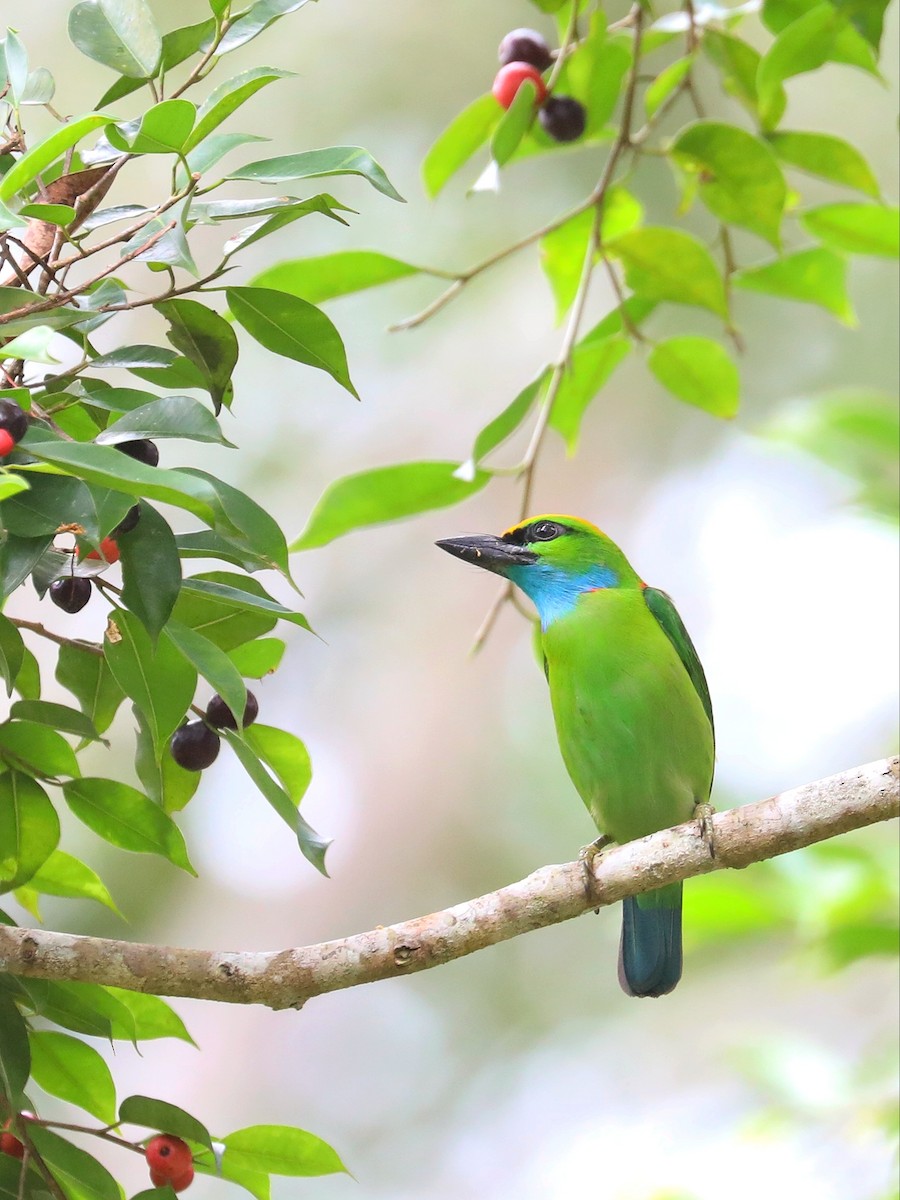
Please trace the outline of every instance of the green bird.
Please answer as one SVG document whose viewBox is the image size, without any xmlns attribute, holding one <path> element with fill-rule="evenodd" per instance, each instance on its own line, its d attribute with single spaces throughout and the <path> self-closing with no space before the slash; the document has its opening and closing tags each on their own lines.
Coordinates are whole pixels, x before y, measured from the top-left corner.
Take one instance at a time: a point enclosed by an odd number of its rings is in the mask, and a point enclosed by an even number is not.
<svg viewBox="0 0 900 1200">
<path fill-rule="evenodd" d="M 714 735 L 712 707 L 704 672 L 692 642 L 668 594 L 643 583 L 619 548 L 593 524 L 570 516 L 543 515 L 518 523 L 499 537 L 486 535 L 442 539 L 436 545 L 457 557 L 505 577 L 532 599 L 541 621 L 540 642 L 559 744 L 566 768 L 601 835 L 621 844 L 688 820 L 710 795 L 714 770 Z M 680 978 L 682 967 L 681 919 L 682 886 L 680 882 L 624 900 L 618 978 L 627 995 L 658 996 L 671 992 Z"/>
</svg>

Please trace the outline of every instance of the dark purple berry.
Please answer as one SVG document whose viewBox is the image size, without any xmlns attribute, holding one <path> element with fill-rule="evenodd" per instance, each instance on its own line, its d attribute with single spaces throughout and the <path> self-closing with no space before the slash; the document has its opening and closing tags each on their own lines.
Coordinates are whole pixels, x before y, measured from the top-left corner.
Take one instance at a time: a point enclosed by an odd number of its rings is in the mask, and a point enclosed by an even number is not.
<svg viewBox="0 0 900 1200">
<path fill-rule="evenodd" d="M 123 534 L 131 532 L 139 522 L 141 515 L 141 507 L 139 503 L 130 508 L 123 519 L 111 532 L 110 537 L 117 538 Z"/>
<path fill-rule="evenodd" d="M 506 65 L 512 62 L 524 62 L 534 66 L 541 72 L 549 68 L 553 60 L 547 42 L 539 32 L 524 27 L 509 32 L 501 41 L 498 52 L 498 58 L 501 65 Z"/>
<path fill-rule="evenodd" d="M 0 430 L 6 431 L 12 439 L 13 443 L 18 443 L 28 430 L 28 417 L 19 405 L 9 398 L 1 398 L 0 403 Z"/>
<path fill-rule="evenodd" d="M 157 466 L 159 462 L 159 451 L 155 443 L 148 439 L 131 440 L 115 444 L 117 449 L 136 460 L 151 466 Z"/>
<path fill-rule="evenodd" d="M 550 96 L 539 111 L 539 120 L 542 127 L 550 137 L 559 142 L 571 142 L 581 137 L 586 127 L 586 111 L 583 105 L 574 98 L 565 96 Z"/>
<path fill-rule="evenodd" d="M 68 613 L 73 614 L 83 609 L 91 598 L 92 588 L 91 580 L 85 577 L 71 576 L 55 580 L 50 586 L 48 590 L 51 601 L 58 607 Z"/>
<path fill-rule="evenodd" d="M 216 694 L 209 702 L 206 713 L 206 719 L 212 727 L 237 730 L 237 723 L 234 714 L 224 701 L 220 695 Z M 258 702 L 254 694 L 248 690 L 243 718 L 243 727 L 245 728 L 253 723 L 258 715 L 259 707 Z"/>
<path fill-rule="evenodd" d="M 170 753 L 177 764 L 187 770 L 200 771 L 210 766 L 218 756 L 220 745 L 219 736 L 204 722 L 199 720 L 186 723 L 174 732 L 170 741 Z"/>
</svg>

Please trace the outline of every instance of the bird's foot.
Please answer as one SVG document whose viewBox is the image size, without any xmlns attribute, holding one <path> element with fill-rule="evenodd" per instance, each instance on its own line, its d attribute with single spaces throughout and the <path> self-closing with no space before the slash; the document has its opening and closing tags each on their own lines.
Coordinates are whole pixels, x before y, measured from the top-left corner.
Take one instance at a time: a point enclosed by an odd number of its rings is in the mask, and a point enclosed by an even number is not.
<svg viewBox="0 0 900 1200">
<path fill-rule="evenodd" d="M 712 819 L 715 814 L 715 807 L 706 801 L 696 804 L 692 816 L 697 820 L 701 839 L 705 842 L 711 858 L 716 858 L 715 833 Z"/>
<path fill-rule="evenodd" d="M 613 839 L 605 835 L 602 835 L 589 844 L 581 848 L 578 855 L 578 860 L 582 868 L 585 890 L 589 900 L 594 901 L 596 891 L 593 865 L 596 858 L 608 845 L 612 844 Z M 599 908 L 594 908 L 594 913 L 599 913 Z"/>
</svg>

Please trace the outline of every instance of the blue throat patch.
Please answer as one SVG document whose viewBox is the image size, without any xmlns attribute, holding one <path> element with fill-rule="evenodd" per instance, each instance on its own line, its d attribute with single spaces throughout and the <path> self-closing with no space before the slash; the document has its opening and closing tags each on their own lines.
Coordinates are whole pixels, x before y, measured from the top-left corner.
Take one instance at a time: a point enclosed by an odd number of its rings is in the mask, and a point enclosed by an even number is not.
<svg viewBox="0 0 900 1200">
<path fill-rule="evenodd" d="M 537 608 L 543 630 L 547 629 L 552 623 L 572 611 L 581 595 L 597 589 L 618 586 L 618 575 L 608 567 L 596 566 L 579 575 L 574 575 L 544 562 L 539 562 L 527 565 L 514 566 L 503 573 L 530 598 Z"/>
</svg>

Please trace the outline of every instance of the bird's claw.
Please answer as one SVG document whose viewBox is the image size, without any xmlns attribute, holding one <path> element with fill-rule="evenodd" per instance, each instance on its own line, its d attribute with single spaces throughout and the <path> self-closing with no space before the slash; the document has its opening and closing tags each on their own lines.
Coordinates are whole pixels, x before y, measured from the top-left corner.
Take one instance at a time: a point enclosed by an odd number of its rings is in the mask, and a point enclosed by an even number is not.
<svg viewBox="0 0 900 1200">
<path fill-rule="evenodd" d="M 693 812 L 693 817 L 698 821 L 700 838 L 705 842 L 711 858 L 716 858 L 715 833 L 712 819 L 715 814 L 715 807 L 707 802 L 701 802 L 696 805 Z"/>
<path fill-rule="evenodd" d="M 585 890 L 589 901 L 595 900 L 596 888 L 593 867 L 594 861 L 604 848 L 612 843 L 612 839 L 606 835 L 602 835 L 587 845 L 581 848 L 578 855 L 578 860 L 582 868 Z M 594 908 L 594 913 L 599 913 L 599 908 Z"/>
</svg>

